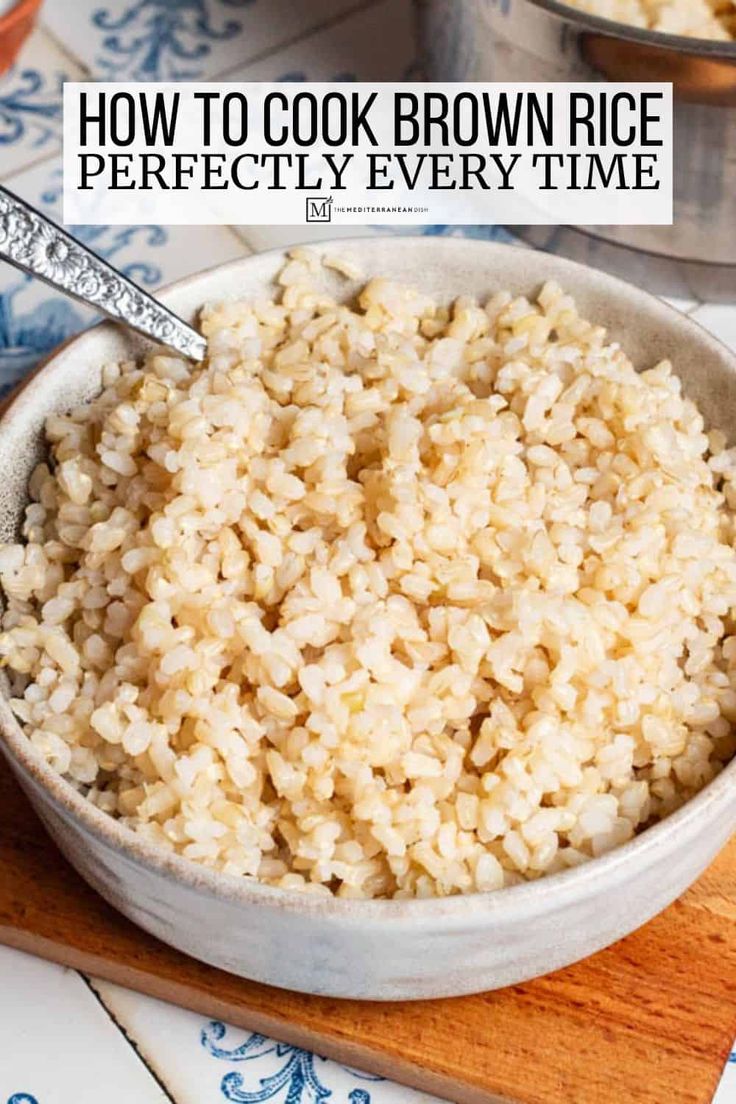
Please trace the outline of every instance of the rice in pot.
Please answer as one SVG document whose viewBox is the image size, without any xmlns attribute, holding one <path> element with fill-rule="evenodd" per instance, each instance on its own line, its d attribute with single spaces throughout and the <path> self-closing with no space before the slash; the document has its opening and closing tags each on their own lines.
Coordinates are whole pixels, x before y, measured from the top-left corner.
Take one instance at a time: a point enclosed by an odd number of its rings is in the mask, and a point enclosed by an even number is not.
<svg viewBox="0 0 736 1104">
<path fill-rule="evenodd" d="M 734 752 L 736 554 L 733 547 L 734 455 L 704 423 L 666 361 L 640 374 L 556 285 L 546 284 L 535 303 L 500 292 L 484 306 L 462 298 L 448 309 L 386 279 L 371 279 L 352 308 L 320 291 L 318 259 L 298 250 L 281 273 L 279 302 L 229 302 L 202 311 L 209 358 L 197 368 L 169 354 L 105 368 L 100 398 L 46 422 L 51 459 L 32 476 L 22 542 L 0 547 L 0 575 L 7 600 L 0 655 L 12 674 L 13 708 L 34 747 L 92 802 L 153 843 L 220 870 L 280 886 L 353 897 L 419 897 L 491 890 L 573 866 L 618 845 L 695 794 Z"/>
</svg>

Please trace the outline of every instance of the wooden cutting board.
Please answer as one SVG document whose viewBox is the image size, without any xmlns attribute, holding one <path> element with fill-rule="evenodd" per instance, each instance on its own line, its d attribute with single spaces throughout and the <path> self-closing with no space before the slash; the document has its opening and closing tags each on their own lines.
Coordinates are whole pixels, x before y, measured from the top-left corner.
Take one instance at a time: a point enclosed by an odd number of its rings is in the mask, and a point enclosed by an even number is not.
<svg viewBox="0 0 736 1104">
<path fill-rule="evenodd" d="M 736 1031 L 736 838 L 702 878 L 682 899 L 633 935 L 584 962 L 531 983 L 471 997 L 413 1003 L 378 1004 L 309 997 L 247 982 L 193 960 L 138 930 L 87 887 L 55 848 L 4 765 L 0 762 L 0 941 L 238 1026 L 254 1030 L 465 1104 L 709 1104 Z"/>
</svg>

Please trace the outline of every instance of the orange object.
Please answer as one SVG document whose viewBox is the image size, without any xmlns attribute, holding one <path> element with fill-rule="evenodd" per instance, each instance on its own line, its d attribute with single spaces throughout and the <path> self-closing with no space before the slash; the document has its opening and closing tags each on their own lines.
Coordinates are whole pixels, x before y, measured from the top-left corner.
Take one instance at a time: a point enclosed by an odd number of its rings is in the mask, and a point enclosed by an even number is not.
<svg viewBox="0 0 736 1104">
<path fill-rule="evenodd" d="M 20 0 L 17 4 L 4 14 L 0 16 L 0 73 L 4 72 L 11 66 L 21 46 L 32 30 L 42 0 Z"/>
</svg>

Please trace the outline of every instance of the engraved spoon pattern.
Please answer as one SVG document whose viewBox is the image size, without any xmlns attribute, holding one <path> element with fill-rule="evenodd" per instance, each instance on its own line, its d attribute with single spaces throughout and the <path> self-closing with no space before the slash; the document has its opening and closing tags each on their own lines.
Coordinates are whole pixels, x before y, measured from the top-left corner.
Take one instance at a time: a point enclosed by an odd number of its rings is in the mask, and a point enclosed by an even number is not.
<svg viewBox="0 0 736 1104">
<path fill-rule="evenodd" d="M 100 257 L 13 193 L 0 186 L 0 258 L 80 301 L 95 308 L 115 320 L 195 361 L 203 360 L 207 341 L 180 318 Z"/>
</svg>

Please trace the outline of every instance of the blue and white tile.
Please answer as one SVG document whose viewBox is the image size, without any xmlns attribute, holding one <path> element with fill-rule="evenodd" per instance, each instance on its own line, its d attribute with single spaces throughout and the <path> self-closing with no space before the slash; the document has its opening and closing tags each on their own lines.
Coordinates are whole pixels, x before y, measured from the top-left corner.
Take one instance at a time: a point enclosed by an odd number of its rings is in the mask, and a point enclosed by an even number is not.
<svg viewBox="0 0 736 1104">
<path fill-rule="evenodd" d="M 436 1099 L 373 1075 L 365 1074 L 291 1045 L 278 1043 L 264 1036 L 227 1025 L 134 993 L 106 982 L 95 980 L 93 985 L 111 1014 L 135 1043 L 140 1053 L 178 1104 L 266 1104 L 320 1104 L 328 1099 L 335 1104 L 436 1104 Z"/>
<path fill-rule="evenodd" d="M 0 1101 L 15 1104 L 96 1104 L 104 1099 L 105 1104 L 166 1104 L 165 1094 L 81 977 L 74 972 L 0 945 Z"/>
<path fill-rule="evenodd" d="M 207 79 L 289 42 L 353 9 L 360 0 L 73 0 L 47 0 L 42 19 L 64 46 L 77 55 L 96 77 L 108 80 L 138 80 L 142 81 Z"/>
<path fill-rule="evenodd" d="M 209 1021 L 198 1015 L 94 978 L 91 983 L 108 1010 L 135 1045 L 145 1061 L 178 1104 L 320 1104 L 328 1099 L 335 1104 L 441 1104 L 438 1098 L 340 1065 L 298 1048 L 216 1021 Z M 724 1070 L 713 1104 L 736 1104 L 736 1043 Z"/>
<path fill-rule="evenodd" d="M 48 157 L 60 148 L 61 134 L 61 87 L 64 80 L 78 79 L 83 71 L 63 53 L 50 35 L 39 29 L 30 36 L 13 66 L 0 79 L 0 173 L 9 174 Z"/>
<path fill-rule="evenodd" d="M 228 227 L 168 227 L 153 225 L 132 227 L 113 226 L 69 227 L 71 231 L 135 281 L 152 290 L 203 268 L 213 266 L 246 254 L 249 250 L 245 243 Z M 98 318 L 95 312 L 70 300 L 38 281 L 3 264 L 0 268 L 0 394 L 6 391 L 61 341 Z M 55 159 L 7 179 L 8 187 L 57 221 L 61 221 L 61 171 Z"/>
</svg>

